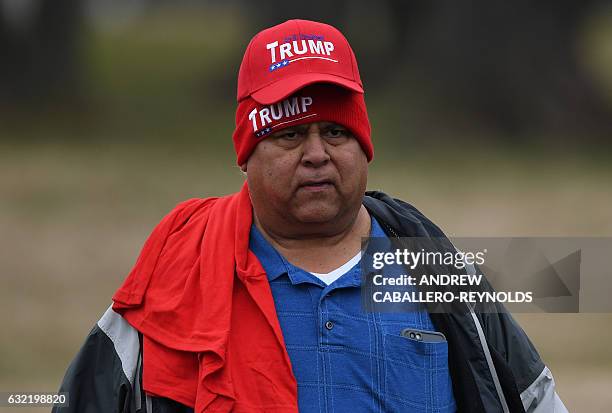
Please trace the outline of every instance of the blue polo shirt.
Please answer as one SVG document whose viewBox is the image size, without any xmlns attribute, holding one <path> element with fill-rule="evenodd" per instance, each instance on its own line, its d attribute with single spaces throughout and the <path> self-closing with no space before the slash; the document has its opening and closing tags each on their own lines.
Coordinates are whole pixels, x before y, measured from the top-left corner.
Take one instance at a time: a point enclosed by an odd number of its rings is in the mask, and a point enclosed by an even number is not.
<svg viewBox="0 0 612 413">
<path fill-rule="evenodd" d="M 250 234 L 250 248 L 259 259 L 267 274 L 270 284 L 277 314 L 298 387 L 299 412 L 353 413 L 366 412 L 452 412 L 456 410 L 448 367 L 448 350 L 446 342 L 426 343 L 408 339 L 399 333 L 406 328 L 436 331 L 427 312 L 383 313 L 363 312 L 361 305 L 361 276 L 359 263 L 328 286 L 311 273 L 289 263 L 263 236 L 253 224 Z M 387 237 L 373 216 L 370 237 Z"/>
</svg>

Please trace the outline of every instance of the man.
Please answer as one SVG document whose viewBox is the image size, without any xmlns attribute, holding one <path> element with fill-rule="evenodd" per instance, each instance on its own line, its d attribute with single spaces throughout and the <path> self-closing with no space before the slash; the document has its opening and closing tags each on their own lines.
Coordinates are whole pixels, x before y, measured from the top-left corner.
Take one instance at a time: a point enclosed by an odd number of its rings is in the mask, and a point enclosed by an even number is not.
<svg viewBox="0 0 612 413">
<path fill-rule="evenodd" d="M 541 412 L 566 411 L 555 392 L 553 378 L 526 336 L 508 313 L 429 313 L 425 310 L 400 313 L 367 313 L 361 306 L 361 242 L 364 237 L 445 237 L 440 230 L 411 205 L 379 192 L 366 192 L 367 170 L 373 151 L 363 89 L 353 51 L 341 33 L 329 25 L 303 20 L 292 20 L 258 33 L 248 45 L 238 76 L 238 102 L 234 140 L 237 162 L 248 179 L 240 192 L 221 198 L 193 199 L 180 204 L 160 222 L 147 241 L 136 264 L 68 370 L 60 391 L 69 391 L 69 407 L 54 410 L 60 412 L 346 412 Z M 401 335 L 407 329 L 436 339 Z"/>
</svg>

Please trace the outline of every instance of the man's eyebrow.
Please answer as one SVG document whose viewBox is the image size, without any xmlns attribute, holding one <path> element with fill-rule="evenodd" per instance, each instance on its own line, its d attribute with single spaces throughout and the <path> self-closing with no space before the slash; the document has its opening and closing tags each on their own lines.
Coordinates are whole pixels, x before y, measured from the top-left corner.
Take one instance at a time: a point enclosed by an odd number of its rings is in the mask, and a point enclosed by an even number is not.
<svg viewBox="0 0 612 413">
<path fill-rule="evenodd" d="M 332 128 L 337 128 L 348 129 L 342 125 L 339 124 L 334 122 L 322 122 L 321 124 L 321 128 L 327 129 Z"/>
<path fill-rule="evenodd" d="M 304 132 L 308 129 L 308 125 L 301 124 L 303 125 L 289 126 L 278 130 L 273 134 L 280 134 L 295 131 L 300 132 Z"/>
</svg>

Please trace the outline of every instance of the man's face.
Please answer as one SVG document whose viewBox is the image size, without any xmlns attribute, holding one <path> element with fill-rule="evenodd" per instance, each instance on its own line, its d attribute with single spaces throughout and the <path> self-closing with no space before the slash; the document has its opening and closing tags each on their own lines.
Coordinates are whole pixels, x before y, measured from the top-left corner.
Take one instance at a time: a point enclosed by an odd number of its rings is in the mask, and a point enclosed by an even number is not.
<svg viewBox="0 0 612 413">
<path fill-rule="evenodd" d="M 359 210 L 367 181 L 367 159 L 358 142 L 343 126 L 328 122 L 319 122 L 283 129 L 264 139 L 258 144 L 246 164 L 247 178 L 253 204 L 258 217 L 285 221 L 290 223 L 303 224 L 329 223 L 337 219 L 342 220 L 346 215 Z"/>
</svg>

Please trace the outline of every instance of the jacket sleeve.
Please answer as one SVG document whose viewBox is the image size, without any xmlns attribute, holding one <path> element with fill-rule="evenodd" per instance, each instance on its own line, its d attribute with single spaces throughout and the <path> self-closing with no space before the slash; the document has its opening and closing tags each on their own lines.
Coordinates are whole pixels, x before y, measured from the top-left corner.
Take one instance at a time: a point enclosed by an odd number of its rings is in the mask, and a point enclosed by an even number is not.
<svg viewBox="0 0 612 413">
<path fill-rule="evenodd" d="M 524 331 L 508 311 L 497 313 L 481 314 L 488 345 L 502 384 L 515 383 L 517 392 L 520 396 L 520 402 L 527 413 L 564 413 L 568 411 L 556 392 L 555 382 L 551 372 L 541 359 L 537 351 Z"/>
<path fill-rule="evenodd" d="M 118 314 L 109 308 L 90 332 L 80 350 L 67 369 L 59 391 L 67 392 L 68 406 L 53 408 L 52 413 L 141 413 L 145 410 L 141 385 L 141 346 L 138 332 L 132 327 Z"/>
<path fill-rule="evenodd" d="M 544 367 L 543 371 L 531 385 L 520 394 L 526 413 L 546 413 L 550 412 L 561 413 L 566 413 L 568 411 L 556 392 L 554 379 L 551 372 L 548 367 Z"/>
</svg>

